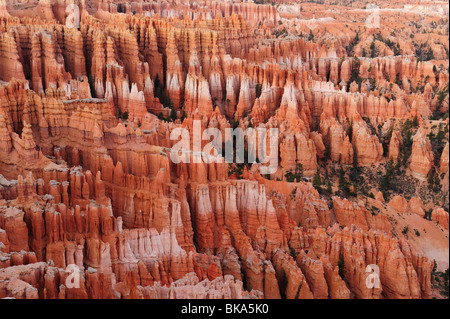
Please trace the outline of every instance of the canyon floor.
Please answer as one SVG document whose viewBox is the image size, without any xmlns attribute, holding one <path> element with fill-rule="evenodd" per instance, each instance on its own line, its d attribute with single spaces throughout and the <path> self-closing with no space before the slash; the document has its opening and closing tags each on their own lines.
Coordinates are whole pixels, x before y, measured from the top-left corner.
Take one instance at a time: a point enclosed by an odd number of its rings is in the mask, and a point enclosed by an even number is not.
<svg viewBox="0 0 450 319">
<path fill-rule="evenodd" d="M 381 1 L 321 0 L 310 2 L 287 0 L 224 1 L 210 0 L 131 1 L 113 0 L 0 0 L 0 298 L 35 299 L 378 299 L 448 299 L 449 243 L 449 1 Z M 268 163 L 246 160 L 242 163 L 194 162 L 194 152 L 187 152 L 188 162 L 174 163 L 170 150 L 177 142 L 170 134 L 183 128 L 192 137 L 197 122 L 202 130 L 217 128 L 224 137 L 227 129 L 275 129 L 278 133 L 273 144 L 265 134 L 254 147 L 246 137 L 244 154 L 255 148 L 276 149 L 277 170 L 272 174 L 260 173 Z"/>
</svg>

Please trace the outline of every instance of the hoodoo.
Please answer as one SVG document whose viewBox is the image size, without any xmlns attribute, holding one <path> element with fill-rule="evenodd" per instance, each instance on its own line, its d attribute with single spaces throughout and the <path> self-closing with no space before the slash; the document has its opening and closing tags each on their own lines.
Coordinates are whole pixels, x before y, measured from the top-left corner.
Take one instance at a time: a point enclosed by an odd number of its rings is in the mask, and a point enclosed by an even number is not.
<svg viewBox="0 0 450 319">
<path fill-rule="evenodd" d="M 381 13 L 378 27 L 369 17 L 368 1 L 225 0 L 128 0 L 39 0 L 0 0 L 0 298 L 37 299 L 413 299 L 448 298 L 449 237 L 449 78 L 448 1 L 374 1 Z M 186 303 L 183 312 L 195 314 L 218 314 L 218 307 Z"/>
</svg>

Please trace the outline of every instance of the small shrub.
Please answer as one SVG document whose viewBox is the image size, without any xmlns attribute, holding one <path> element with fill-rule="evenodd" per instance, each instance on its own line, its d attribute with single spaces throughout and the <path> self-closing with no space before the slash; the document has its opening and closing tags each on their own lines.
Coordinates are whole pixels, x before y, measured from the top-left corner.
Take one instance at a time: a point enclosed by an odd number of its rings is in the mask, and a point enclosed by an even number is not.
<svg viewBox="0 0 450 319">
<path fill-rule="evenodd" d="M 280 292 L 282 299 L 286 299 L 286 290 L 288 282 L 287 276 L 285 271 L 283 268 L 282 271 L 281 276 L 279 284 Z"/>
</svg>

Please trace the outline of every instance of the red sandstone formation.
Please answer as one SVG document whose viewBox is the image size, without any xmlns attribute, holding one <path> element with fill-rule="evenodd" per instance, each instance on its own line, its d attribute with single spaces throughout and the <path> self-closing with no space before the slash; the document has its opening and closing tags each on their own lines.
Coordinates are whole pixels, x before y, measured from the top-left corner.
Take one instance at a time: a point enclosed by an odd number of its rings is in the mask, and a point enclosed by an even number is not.
<svg viewBox="0 0 450 319">
<path fill-rule="evenodd" d="M 425 179 L 432 167 L 433 163 L 433 154 L 431 149 L 431 145 L 429 140 L 421 130 L 419 130 L 413 139 L 412 152 L 410 159 L 410 168 L 412 172 L 417 178 L 421 179 Z"/>
<path fill-rule="evenodd" d="M 448 249 L 448 187 L 449 161 L 448 126 L 448 38 L 448 30 L 427 5 L 420 7 L 431 19 L 419 28 L 388 10 L 381 29 L 361 27 L 366 17 L 341 5 L 306 3 L 261 4 L 251 2 L 183 1 L 16 1 L 0 0 L 0 297 L 35 299 L 128 298 L 162 299 L 189 298 L 279 299 L 431 298 L 436 292 L 431 280 L 435 258 L 441 272 L 449 267 L 441 248 Z M 175 163 L 170 160 L 171 134 L 176 128 L 187 128 L 192 140 L 195 120 L 201 120 L 201 129 L 218 128 L 224 137 L 226 128 L 278 128 L 278 169 L 274 174 L 260 175 L 259 168 L 265 163 Z M 65 25 L 67 4 L 79 4 L 81 15 L 80 29 Z M 366 266 L 379 267 L 381 287 L 368 287 Z M 79 289 L 71 286 L 72 267 L 76 267 Z M 253 149 L 246 136 L 245 153 Z M 411 237 L 415 226 L 422 236 Z M 335 6 L 344 12 L 329 14 Z M 427 28 L 431 36 L 420 33 Z"/>
<path fill-rule="evenodd" d="M 432 220 L 437 223 L 443 227 L 448 230 L 449 228 L 449 213 L 442 209 L 442 208 L 438 208 L 432 211 Z"/>
</svg>

